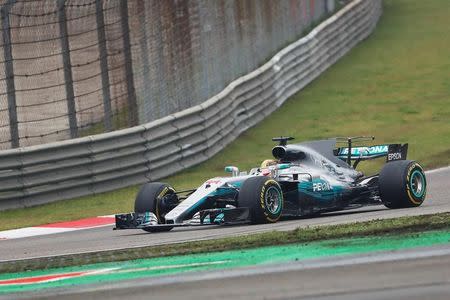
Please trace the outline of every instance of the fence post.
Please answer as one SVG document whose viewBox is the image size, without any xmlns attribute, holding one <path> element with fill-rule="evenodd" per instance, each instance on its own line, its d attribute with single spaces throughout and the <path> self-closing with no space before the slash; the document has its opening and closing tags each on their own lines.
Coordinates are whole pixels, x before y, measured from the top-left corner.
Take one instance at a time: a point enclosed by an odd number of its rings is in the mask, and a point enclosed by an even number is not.
<svg viewBox="0 0 450 300">
<path fill-rule="evenodd" d="M 20 146 L 19 139 L 18 123 L 17 110 L 15 90 L 14 75 L 13 59 L 12 54 L 11 35 L 9 17 L 9 12 L 11 8 L 16 2 L 16 0 L 9 0 L 1 9 L 1 14 L 3 34 L 3 41 L 5 68 L 5 72 L 7 93 L 8 103 L 9 121 L 11 144 L 11 148 L 16 148 Z"/>
<path fill-rule="evenodd" d="M 127 83 L 128 109 L 128 122 L 130 127 L 138 124 L 137 108 L 136 95 L 134 86 L 134 82 L 132 66 L 132 58 L 130 41 L 129 30 L 128 15 L 128 11 L 127 0 L 120 0 L 121 21 L 121 25 L 123 36 L 124 53 L 125 61 L 125 68 Z"/>
<path fill-rule="evenodd" d="M 139 12 L 139 16 L 138 18 L 141 31 L 141 37 L 139 41 L 140 51 L 140 56 L 143 70 L 142 74 L 143 80 L 142 78 L 143 83 L 141 87 L 141 96 L 143 100 L 146 104 L 155 100 L 147 96 L 151 94 L 147 91 L 152 88 L 150 85 L 151 84 L 150 75 L 149 51 L 147 43 L 148 39 L 147 33 L 146 18 L 146 9 L 145 0 L 140 0 L 135 2 Z M 140 109 L 142 110 L 138 113 L 144 117 L 141 119 L 146 121 L 144 122 L 149 122 L 150 119 L 146 110 L 147 109 Z"/>
<path fill-rule="evenodd" d="M 96 0 L 96 13 L 97 31 L 99 44 L 99 51 L 100 63 L 102 86 L 103 101 L 104 111 L 104 121 L 105 131 L 112 131 L 112 120 L 111 99 L 109 85 L 110 85 L 108 69 L 107 50 L 106 45 L 106 41 L 104 19 L 103 13 L 102 0 Z"/>
<path fill-rule="evenodd" d="M 74 138 L 78 137 L 78 130 L 75 103 L 71 65 L 70 53 L 69 40 L 67 26 L 65 6 L 65 0 L 58 0 L 58 14 L 61 43 L 62 56 L 63 60 L 64 74 L 67 103 L 68 115 L 70 131 L 70 137 Z"/>
</svg>

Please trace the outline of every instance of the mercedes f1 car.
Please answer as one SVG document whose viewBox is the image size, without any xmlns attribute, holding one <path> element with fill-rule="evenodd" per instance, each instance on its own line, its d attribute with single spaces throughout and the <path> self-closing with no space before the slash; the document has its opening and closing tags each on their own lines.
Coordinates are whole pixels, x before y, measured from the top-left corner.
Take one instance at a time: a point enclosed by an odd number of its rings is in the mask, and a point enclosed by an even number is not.
<svg viewBox="0 0 450 300">
<path fill-rule="evenodd" d="M 293 137 L 279 137 L 271 139 L 279 144 L 272 149 L 273 159 L 264 161 L 260 167 L 254 168 L 248 172 L 240 172 L 236 166 L 226 166 L 225 170 L 230 176 L 209 179 L 196 189 L 181 191 L 177 191 L 168 184 L 156 182 L 148 183 L 142 186 L 135 200 L 135 212 L 115 215 L 116 229 L 142 229 L 149 232 L 167 231 L 175 227 L 199 225 L 226 225 L 246 223 L 254 224 L 276 222 L 283 216 L 305 216 L 334 211 L 357 208 L 362 206 L 384 204 L 388 209 L 420 206 L 426 197 L 426 176 L 419 163 L 406 159 L 408 144 L 387 144 L 371 146 L 362 146 L 362 142 L 375 139 L 371 137 L 337 138 L 307 142 L 296 144 L 287 144 Z M 366 176 L 355 168 L 360 162 L 386 156 L 386 162 L 378 175 Z"/>
</svg>

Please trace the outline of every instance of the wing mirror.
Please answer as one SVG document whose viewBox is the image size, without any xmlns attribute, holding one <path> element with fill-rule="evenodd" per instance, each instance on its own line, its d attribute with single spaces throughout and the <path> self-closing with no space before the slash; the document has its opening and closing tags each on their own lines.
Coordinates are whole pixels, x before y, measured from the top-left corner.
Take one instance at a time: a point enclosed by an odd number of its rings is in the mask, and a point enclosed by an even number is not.
<svg viewBox="0 0 450 300">
<path fill-rule="evenodd" d="M 225 172 L 233 174 L 232 175 L 232 177 L 239 176 L 239 169 L 237 167 L 233 166 L 226 166 L 225 168 Z"/>
</svg>

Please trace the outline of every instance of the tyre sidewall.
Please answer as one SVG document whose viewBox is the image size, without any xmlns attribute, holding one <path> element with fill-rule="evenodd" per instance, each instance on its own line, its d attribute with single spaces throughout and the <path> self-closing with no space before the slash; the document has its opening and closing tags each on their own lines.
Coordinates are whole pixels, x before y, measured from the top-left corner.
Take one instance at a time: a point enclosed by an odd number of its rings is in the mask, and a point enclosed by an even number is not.
<svg viewBox="0 0 450 300">
<path fill-rule="evenodd" d="M 416 161 L 401 160 L 403 161 L 398 161 L 390 162 L 385 165 L 380 173 L 379 180 L 380 195 L 382 200 L 386 207 L 391 208 L 399 208 L 420 206 L 424 201 L 426 194 L 426 178 L 422 167 Z M 412 186 L 412 180 L 414 176 L 418 176 L 422 178 L 423 182 L 422 191 L 421 193 L 414 193 Z"/>
<path fill-rule="evenodd" d="M 281 188 L 278 183 L 274 180 L 272 179 L 268 179 L 270 180 L 265 181 L 261 189 L 259 203 L 261 207 L 261 209 L 264 215 L 264 217 L 267 221 L 272 223 L 278 221 L 281 216 L 281 214 L 283 203 L 283 197 L 282 193 Z M 278 197 L 280 197 L 280 204 L 278 208 L 275 212 L 271 212 L 267 206 L 266 200 L 266 196 L 267 194 L 271 189 L 275 189 L 278 193 Z"/>
<path fill-rule="evenodd" d="M 411 206 L 420 206 L 423 202 L 426 196 L 426 190 L 427 184 L 425 175 L 423 170 L 421 166 L 416 162 L 411 162 L 411 163 L 406 172 L 406 191 L 408 195 L 408 199 Z M 422 192 L 415 194 L 412 185 L 412 181 L 414 176 L 418 176 L 422 177 L 423 182 Z"/>
<path fill-rule="evenodd" d="M 246 180 L 242 185 L 240 190 L 238 199 L 239 207 L 248 207 L 250 214 L 250 220 L 252 224 L 265 223 L 272 223 L 278 221 L 281 217 L 283 206 L 283 194 L 280 185 L 274 180 L 270 178 L 262 176 L 252 177 Z M 277 190 L 280 203 L 278 208 L 275 212 L 271 212 L 267 206 L 266 200 L 266 196 L 269 191 L 274 189 Z"/>
<path fill-rule="evenodd" d="M 158 220 L 158 223 L 163 224 L 165 221 L 163 216 L 161 216 L 166 214 L 160 211 L 161 210 L 160 203 L 161 198 L 170 193 L 175 193 L 174 189 L 167 184 L 163 183 L 156 182 L 145 184 L 139 191 L 135 201 L 135 212 L 141 213 L 146 212 L 151 212 L 155 214 Z"/>
</svg>

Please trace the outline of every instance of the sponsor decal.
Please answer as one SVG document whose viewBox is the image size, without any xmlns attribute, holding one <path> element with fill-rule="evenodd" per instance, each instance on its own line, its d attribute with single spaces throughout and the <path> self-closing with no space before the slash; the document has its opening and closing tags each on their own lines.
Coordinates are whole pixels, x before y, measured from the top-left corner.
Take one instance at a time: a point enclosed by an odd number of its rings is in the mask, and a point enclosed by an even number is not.
<svg viewBox="0 0 450 300">
<path fill-rule="evenodd" d="M 401 160 L 402 158 L 402 154 L 398 152 L 396 153 L 389 153 L 387 159 L 389 161 L 397 160 Z"/>
<path fill-rule="evenodd" d="M 364 147 L 355 147 L 351 149 L 351 155 L 354 156 L 360 156 L 358 155 L 366 156 L 377 155 L 386 154 L 388 151 L 388 145 L 376 145 L 378 146 Z M 347 155 L 348 153 L 348 148 L 342 148 L 340 151 L 339 155 Z"/>
<path fill-rule="evenodd" d="M 333 189 L 331 185 L 327 182 L 323 181 L 319 182 L 314 182 L 313 185 L 313 190 L 314 192 L 329 191 Z"/>
<path fill-rule="evenodd" d="M 260 197 L 260 205 L 263 210 L 266 217 L 268 216 L 266 211 L 265 208 L 264 198 L 266 187 L 266 185 L 271 181 L 266 181 L 266 182 L 263 186 L 261 190 Z"/>
<path fill-rule="evenodd" d="M 221 180 L 219 179 L 211 179 L 207 181 L 206 180 L 206 185 L 217 185 L 221 183 Z"/>
</svg>

